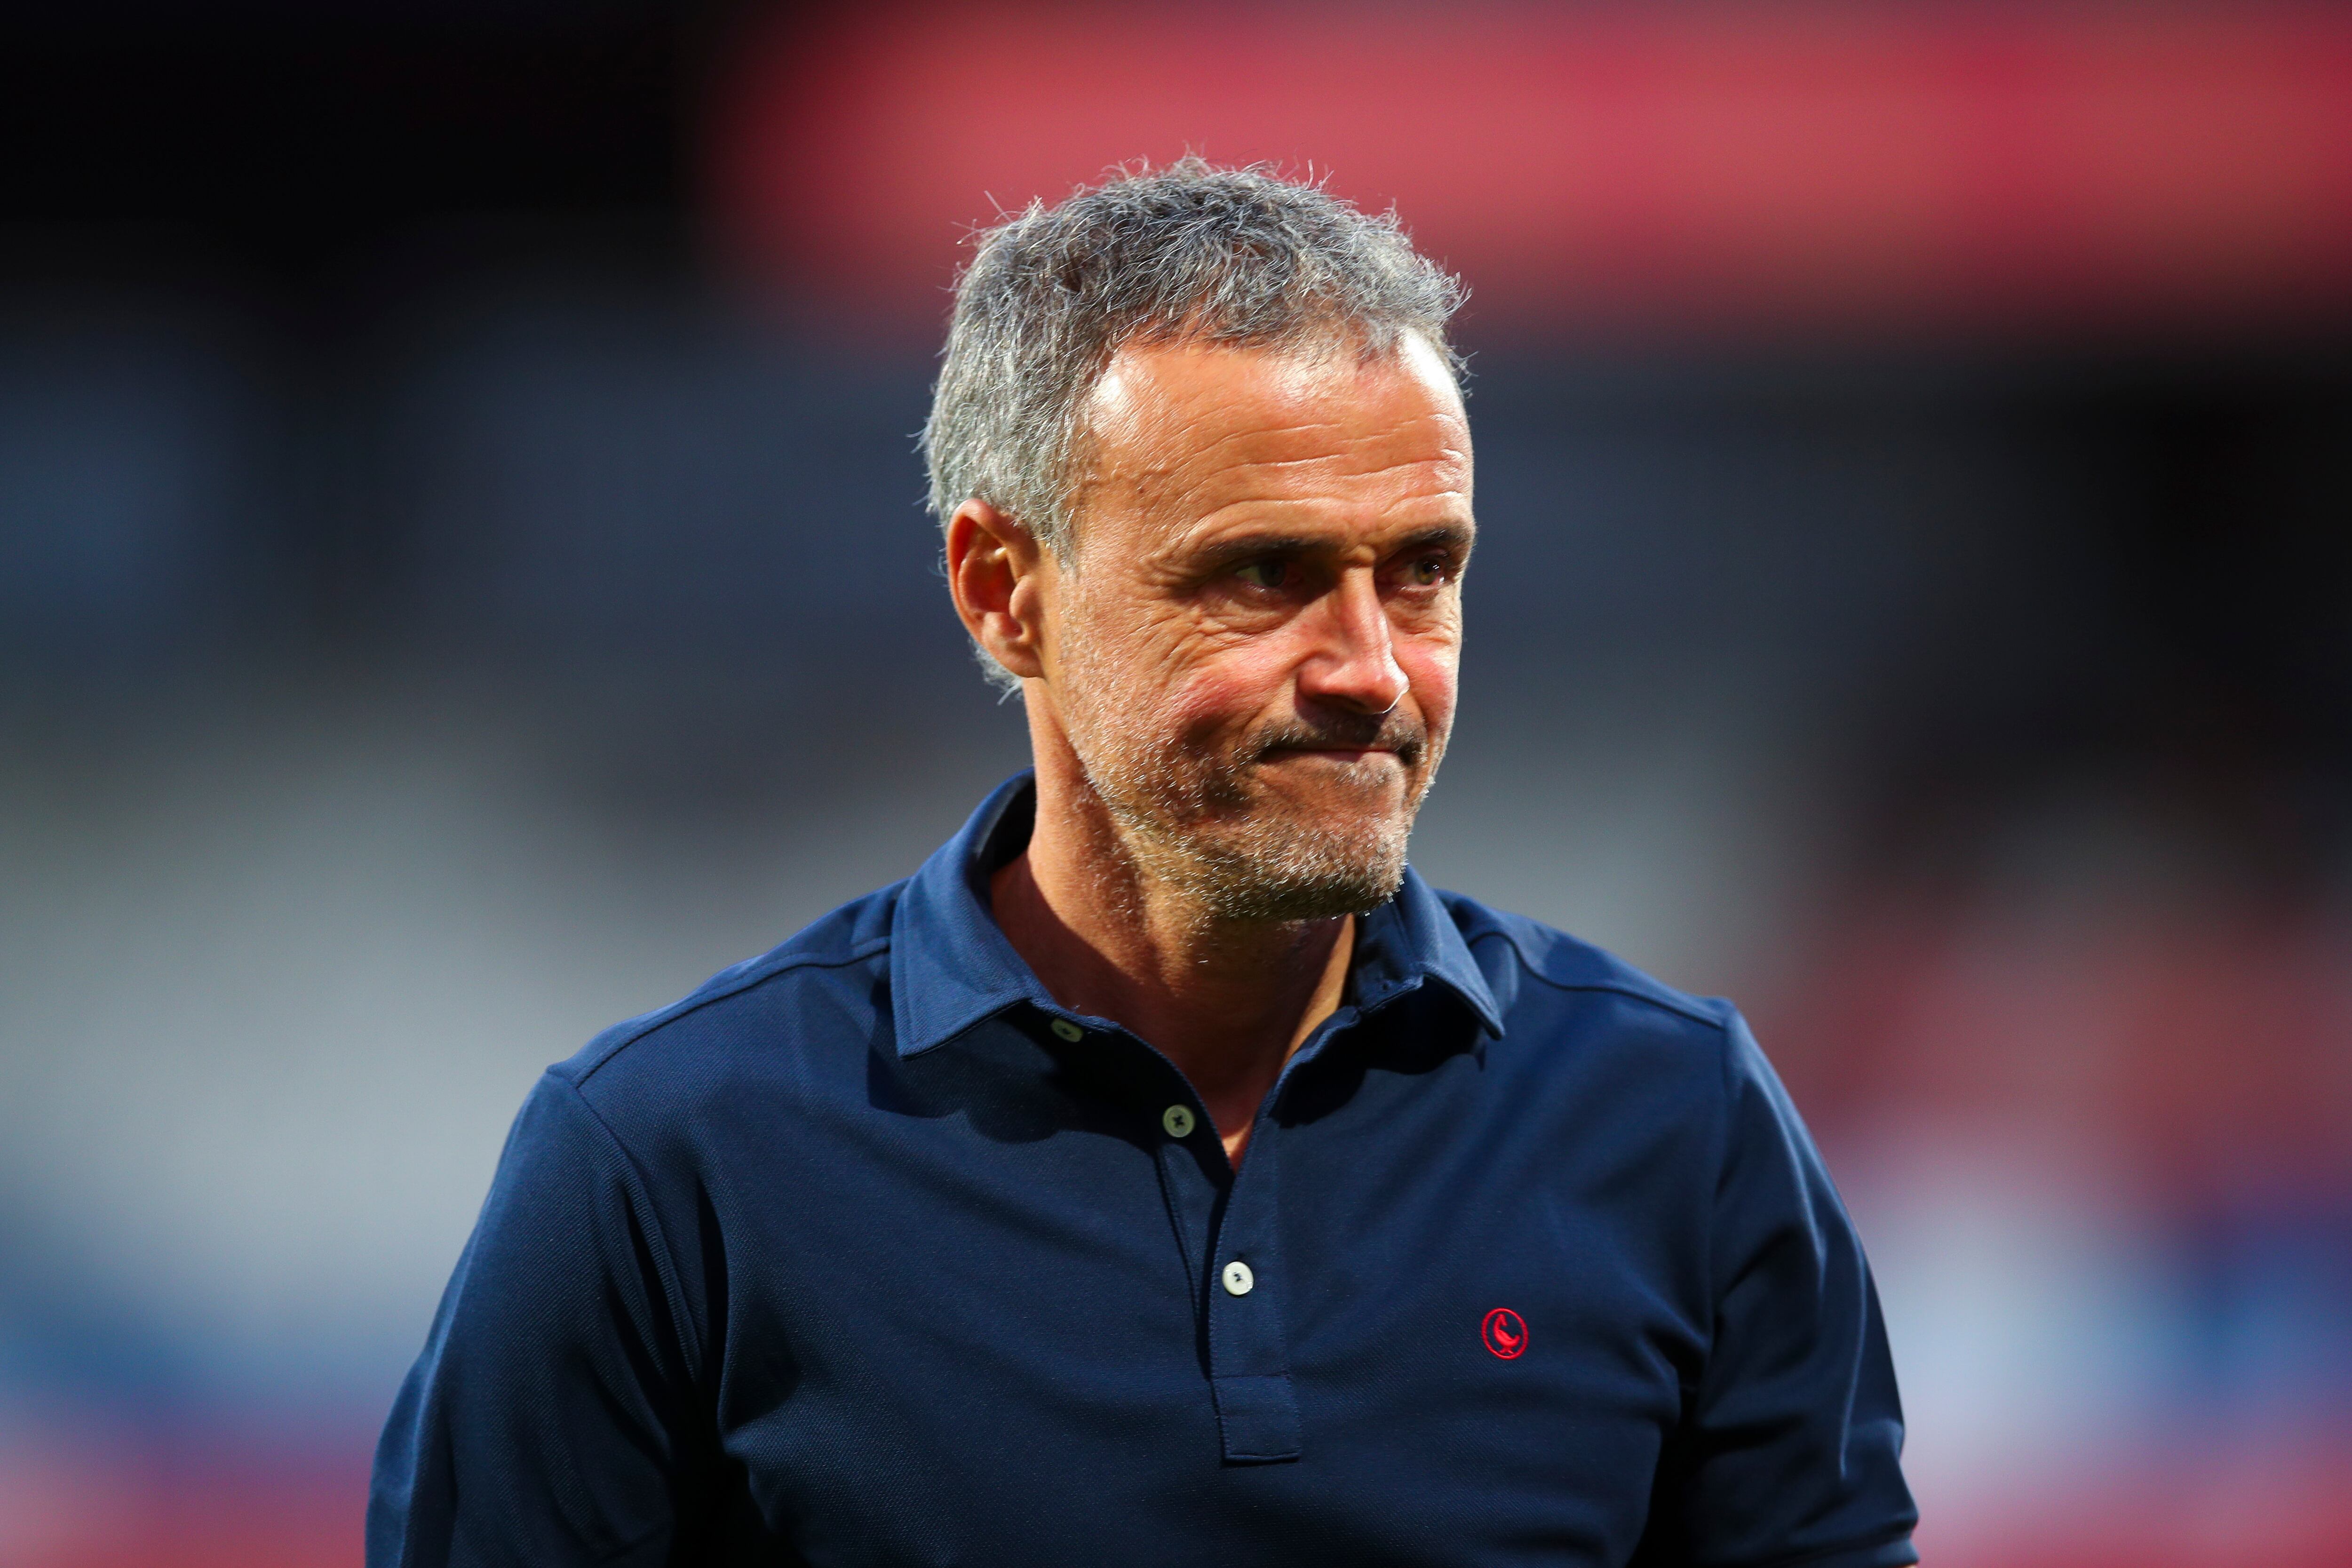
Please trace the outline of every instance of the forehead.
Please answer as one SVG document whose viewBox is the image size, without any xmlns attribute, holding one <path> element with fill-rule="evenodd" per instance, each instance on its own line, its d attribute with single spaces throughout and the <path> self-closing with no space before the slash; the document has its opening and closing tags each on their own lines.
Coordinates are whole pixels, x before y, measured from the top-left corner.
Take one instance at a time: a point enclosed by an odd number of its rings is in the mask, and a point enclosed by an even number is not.
<svg viewBox="0 0 2352 1568">
<path fill-rule="evenodd" d="M 1349 342 L 1297 349 L 1237 348 L 1195 343 L 1130 345 L 1113 356 L 1087 408 L 1091 450 L 1083 510 L 1179 508 L 1196 518 L 1251 501 L 1345 502 L 1352 507 L 1468 508 L 1472 447 L 1460 395 L 1441 353 L 1423 339 L 1410 335 L 1391 353 L 1365 359 Z"/>
</svg>

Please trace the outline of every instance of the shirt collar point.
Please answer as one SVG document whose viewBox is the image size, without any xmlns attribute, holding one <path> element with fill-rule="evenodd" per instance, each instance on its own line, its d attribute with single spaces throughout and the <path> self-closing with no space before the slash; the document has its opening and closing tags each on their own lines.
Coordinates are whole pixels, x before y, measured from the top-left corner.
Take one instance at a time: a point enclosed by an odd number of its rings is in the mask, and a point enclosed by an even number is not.
<svg viewBox="0 0 2352 1568">
<path fill-rule="evenodd" d="M 993 921 L 983 896 L 990 850 L 1000 832 L 1020 829 L 1013 818 L 1029 811 L 1033 775 L 1025 769 L 993 790 L 958 833 L 930 857 L 904 885 L 892 916 L 891 984 L 897 1052 L 902 1059 L 936 1048 L 996 1014 L 1034 997 L 1034 980 Z"/>
<path fill-rule="evenodd" d="M 1444 898 L 1409 865 L 1396 896 L 1375 915 L 1391 914 L 1401 929 L 1395 946 L 1407 957 L 1406 968 L 1418 979 L 1435 979 L 1457 998 L 1476 1016 L 1486 1037 L 1500 1037 L 1504 1029 L 1501 1009 Z"/>
</svg>

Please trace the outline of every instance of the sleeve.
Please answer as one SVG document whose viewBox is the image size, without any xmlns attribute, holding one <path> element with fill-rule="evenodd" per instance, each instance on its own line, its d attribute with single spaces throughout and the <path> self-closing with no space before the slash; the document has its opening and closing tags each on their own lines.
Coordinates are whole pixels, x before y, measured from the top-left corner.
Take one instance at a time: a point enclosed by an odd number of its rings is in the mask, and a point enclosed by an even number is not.
<svg viewBox="0 0 2352 1568">
<path fill-rule="evenodd" d="M 670 1558 L 679 1495 L 697 1462 L 693 1388 L 676 1278 L 636 1167 L 572 1082 L 551 1072 L 539 1082 L 518 1116 L 479 1220 L 444 1295 L 424 1351 L 400 1392 L 378 1446 L 367 1516 L 368 1568 L 662 1563 Z"/>
<path fill-rule="evenodd" d="M 1742 1020 L 1731 1019 L 1725 1152 L 1717 1188 L 1710 1263 L 1715 1305 L 1712 1342 L 1696 1386 L 1685 1390 L 1685 1420 L 1664 1454 L 1636 1568 L 1892 1568 L 1918 1561 L 1909 1541 L 1918 1515 L 1898 1465 L 1904 1430 L 1892 1363 L 1875 1292 L 1857 1237 L 1795 1108 Z"/>
</svg>

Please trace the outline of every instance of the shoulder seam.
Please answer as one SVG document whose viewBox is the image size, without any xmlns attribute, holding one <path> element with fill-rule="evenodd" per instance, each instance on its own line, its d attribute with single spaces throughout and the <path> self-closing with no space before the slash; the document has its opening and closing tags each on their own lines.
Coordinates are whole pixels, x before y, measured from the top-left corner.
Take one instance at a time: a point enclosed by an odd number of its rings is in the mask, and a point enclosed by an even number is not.
<svg viewBox="0 0 2352 1568">
<path fill-rule="evenodd" d="M 549 1074 L 563 1086 L 567 1096 L 606 1142 L 619 1162 L 619 1171 L 637 1221 L 649 1234 L 656 1273 L 675 1326 L 688 1342 L 684 1347 L 691 1362 L 690 1375 L 699 1377 L 708 1364 L 708 1349 L 700 1326 L 692 1317 L 680 1282 L 677 1263 L 663 1227 L 642 1165 L 629 1147 L 582 1090 L 581 1082 Z"/>
<path fill-rule="evenodd" d="M 1604 992 L 1641 1002 L 1658 1009 L 1726 1033 L 1729 1027 L 1727 1021 L 1710 1013 L 1698 1003 L 1685 1004 L 1622 982 L 1608 980 L 1562 981 L 1549 974 L 1531 961 L 1523 945 L 1507 930 L 1498 927 L 1481 933 L 1475 940 L 1496 939 L 1507 944 L 1524 973 L 1555 989 L 1566 992 Z"/>
<path fill-rule="evenodd" d="M 794 954 L 770 964 L 756 960 L 752 971 L 718 986 L 708 983 L 700 989 L 623 1027 L 627 1031 L 615 1038 L 572 1081 L 578 1087 L 584 1084 L 625 1048 L 643 1038 L 704 1008 L 798 969 L 845 967 L 867 960 L 890 946 L 891 937 L 887 934 L 870 939 L 840 954 Z"/>
</svg>

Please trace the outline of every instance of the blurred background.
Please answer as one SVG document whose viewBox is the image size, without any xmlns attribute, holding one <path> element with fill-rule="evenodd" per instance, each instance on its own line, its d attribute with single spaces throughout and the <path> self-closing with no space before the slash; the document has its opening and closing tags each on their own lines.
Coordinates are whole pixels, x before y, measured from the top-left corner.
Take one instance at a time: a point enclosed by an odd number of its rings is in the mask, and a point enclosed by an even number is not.
<svg viewBox="0 0 2352 1568">
<path fill-rule="evenodd" d="M 88 0 L 14 6 L 0 28 L 0 1562 L 4 1565 L 356 1565 L 368 1449 L 484 1193 L 507 1121 L 541 1066 L 919 861 L 1024 753 L 1016 710 L 991 703 L 945 605 L 914 447 L 960 243 L 971 225 L 1136 158 L 1276 159 L 1405 221 L 1467 280 L 1482 521 L 1462 728 L 1414 848 L 1432 878 L 1575 930 L 1686 988 L 1740 999 L 1825 1146 L 1882 1278 L 1933 1568 L 2318 1568 L 2352 1563 L 2352 29 L 2345 10 L 2234 5 L 674 5 L 641 0 Z"/>
</svg>

